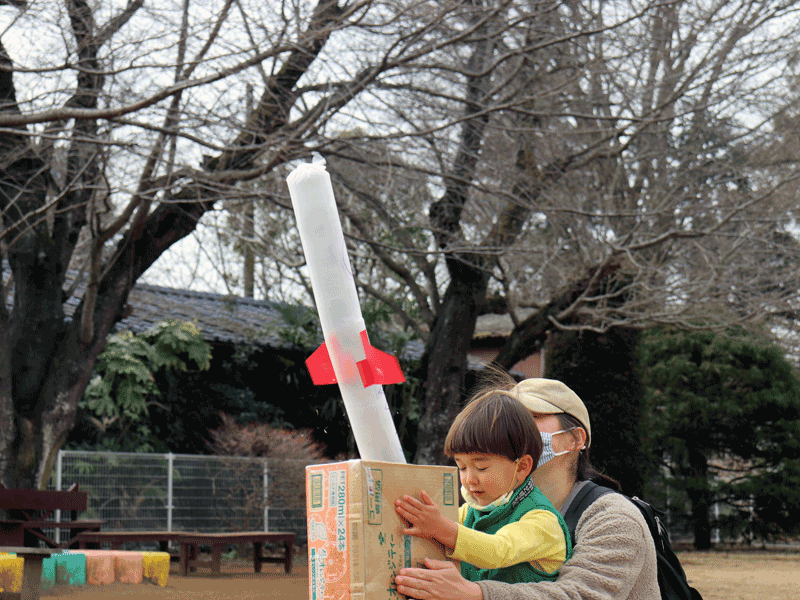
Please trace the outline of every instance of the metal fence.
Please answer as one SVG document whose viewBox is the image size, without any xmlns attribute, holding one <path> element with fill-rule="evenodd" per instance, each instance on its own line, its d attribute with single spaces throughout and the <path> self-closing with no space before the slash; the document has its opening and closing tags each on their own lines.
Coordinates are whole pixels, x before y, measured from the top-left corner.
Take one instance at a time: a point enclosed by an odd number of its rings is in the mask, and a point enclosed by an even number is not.
<svg viewBox="0 0 800 600">
<path fill-rule="evenodd" d="M 77 482 L 79 489 L 88 493 L 88 509 L 81 518 L 105 520 L 104 530 L 119 531 L 195 531 L 212 532 L 235 531 L 294 531 L 298 545 L 306 542 L 305 491 L 304 462 L 296 460 L 167 454 L 151 454 L 74 451 L 60 451 L 49 488 L 64 491 Z M 56 511 L 55 521 L 61 517 Z"/>
</svg>

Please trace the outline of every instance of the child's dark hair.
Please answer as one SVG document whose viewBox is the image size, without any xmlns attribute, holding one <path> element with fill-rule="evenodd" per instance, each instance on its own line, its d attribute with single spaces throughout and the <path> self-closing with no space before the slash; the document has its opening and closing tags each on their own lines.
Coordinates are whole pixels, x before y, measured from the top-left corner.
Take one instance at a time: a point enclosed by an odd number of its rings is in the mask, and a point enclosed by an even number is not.
<svg viewBox="0 0 800 600">
<path fill-rule="evenodd" d="M 451 426 L 445 441 L 445 454 L 450 457 L 457 453 L 483 453 L 503 456 L 513 461 L 527 454 L 532 457 L 534 468 L 538 463 L 542 450 L 541 437 L 532 415 L 520 401 L 501 390 L 494 390 L 482 394 L 474 398 L 457 416 Z"/>
</svg>

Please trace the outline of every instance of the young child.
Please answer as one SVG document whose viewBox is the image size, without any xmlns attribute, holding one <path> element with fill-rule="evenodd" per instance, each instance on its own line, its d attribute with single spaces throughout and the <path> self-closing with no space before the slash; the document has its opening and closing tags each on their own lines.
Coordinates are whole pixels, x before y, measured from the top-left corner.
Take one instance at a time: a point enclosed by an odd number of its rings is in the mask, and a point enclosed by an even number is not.
<svg viewBox="0 0 800 600">
<path fill-rule="evenodd" d="M 493 390 L 480 395 L 470 402 L 455 419 L 445 441 L 445 453 L 454 459 L 459 470 L 462 494 L 466 502 L 459 508 L 459 524 L 444 517 L 424 490 L 419 499 L 406 495 L 396 500 L 396 512 L 410 524 L 403 534 L 437 540 L 447 548 L 449 557 L 461 561 L 461 576 L 471 581 L 490 579 L 512 583 L 525 582 L 554 581 L 562 564 L 571 556 L 572 549 L 567 527 L 561 515 L 532 481 L 530 475 L 542 454 L 542 441 L 532 415 L 521 402 L 503 391 Z"/>
</svg>

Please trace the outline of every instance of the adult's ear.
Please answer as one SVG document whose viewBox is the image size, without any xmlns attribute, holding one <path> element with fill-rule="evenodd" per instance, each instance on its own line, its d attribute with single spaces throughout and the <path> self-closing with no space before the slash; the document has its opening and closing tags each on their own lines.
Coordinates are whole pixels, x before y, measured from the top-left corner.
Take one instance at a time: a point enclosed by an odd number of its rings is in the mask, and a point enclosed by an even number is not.
<svg viewBox="0 0 800 600">
<path fill-rule="evenodd" d="M 577 427 L 569 432 L 572 436 L 576 443 L 574 447 L 575 450 L 582 450 L 586 448 L 587 444 L 587 434 L 584 428 L 580 427 Z"/>
</svg>

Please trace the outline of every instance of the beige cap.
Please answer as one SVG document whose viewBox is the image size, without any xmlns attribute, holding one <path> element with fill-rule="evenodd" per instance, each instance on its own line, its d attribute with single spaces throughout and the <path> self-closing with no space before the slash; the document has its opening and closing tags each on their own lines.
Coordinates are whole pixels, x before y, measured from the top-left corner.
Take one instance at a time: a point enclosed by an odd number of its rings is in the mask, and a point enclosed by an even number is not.
<svg viewBox="0 0 800 600">
<path fill-rule="evenodd" d="M 542 414 L 549 414 L 566 413 L 576 418 L 584 427 L 587 433 L 586 447 L 589 447 L 591 439 L 591 430 L 588 412 L 584 404 L 577 394 L 561 381 L 539 378 L 530 378 L 522 381 L 511 389 L 510 393 L 519 400 L 532 412 Z"/>
</svg>

